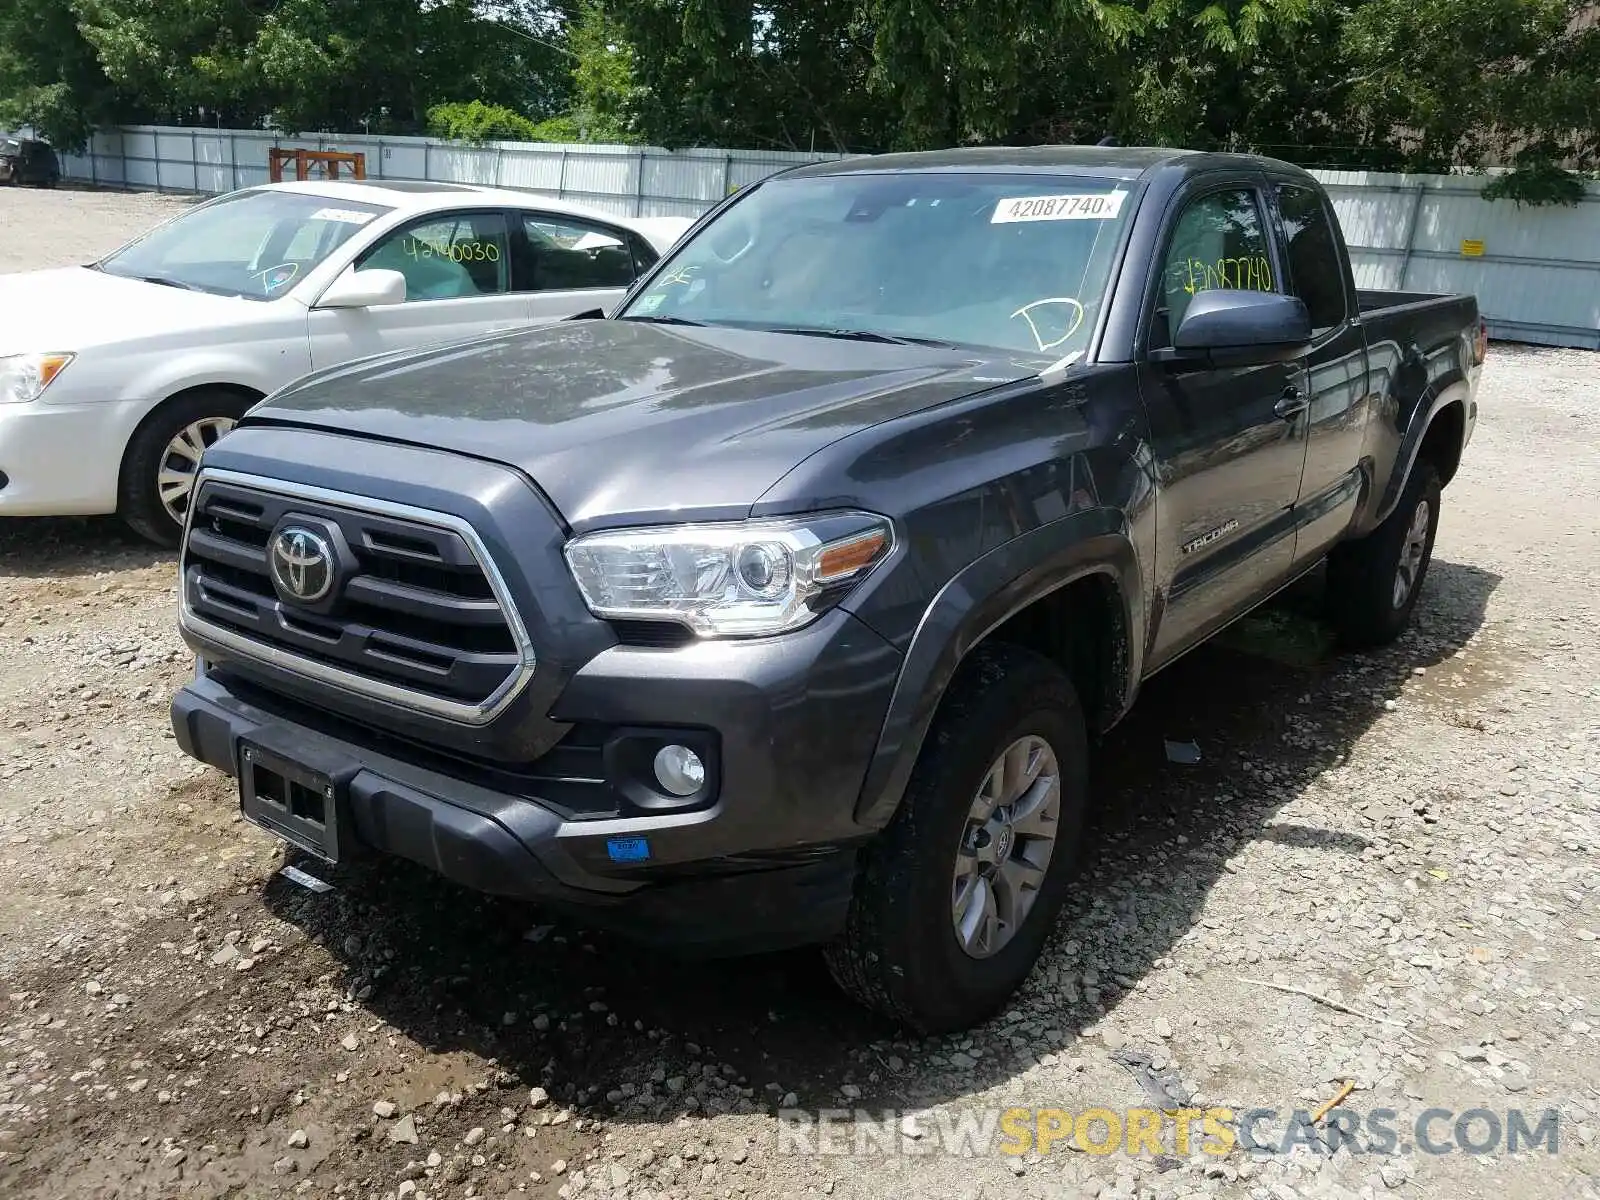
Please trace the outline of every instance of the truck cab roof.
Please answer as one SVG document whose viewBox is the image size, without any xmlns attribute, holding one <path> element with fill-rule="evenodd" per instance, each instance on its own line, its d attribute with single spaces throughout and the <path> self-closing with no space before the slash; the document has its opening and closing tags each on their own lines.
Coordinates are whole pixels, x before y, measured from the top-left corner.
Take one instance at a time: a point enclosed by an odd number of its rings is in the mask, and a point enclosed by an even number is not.
<svg viewBox="0 0 1600 1200">
<path fill-rule="evenodd" d="M 1109 147 L 1074 145 L 1052 145 L 1025 147 L 976 147 L 856 157 L 809 165 L 785 173 L 786 179 L 864 173 L 950 172 L 955 171 L 1075 175 L 1130 180 L 1143 180 L 1164 168 L 1177 167 L 1186 175 L 1219 169 L 1270 169 L 1304 176 L 1302 169 L 1286 162 L 1261 156 L 1219 153 L 1155 147 Z"/>
</svg>

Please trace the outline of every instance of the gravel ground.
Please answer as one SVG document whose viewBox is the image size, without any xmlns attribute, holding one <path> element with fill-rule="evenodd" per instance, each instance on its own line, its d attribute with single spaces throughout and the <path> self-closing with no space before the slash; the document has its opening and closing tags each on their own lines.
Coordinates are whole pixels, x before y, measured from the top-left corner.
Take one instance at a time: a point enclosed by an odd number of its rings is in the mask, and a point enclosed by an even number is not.
<svg viewBox="0 0 1600 1200">
<path fill-rule="evenodd" d="M 97 258 L 197 202 L 195 197 L 88 190 L 64 185 L 50 192 L 15 188 L 0 190 L 0 242 L 0 272 L 12 272 L 83 263 Z"/>
<path fill-rule="evenodd" d="M 1250 1197 L 1597 1198 L 1600 1172 L 1600 659 L 1592 578 L 1600 566 L 1600 361 L 1590 354 L 1493 348 L 1477 436 L 1447 497 L 1432 571 L 1411 633 L 1373 657 L 1332 656 L 1314 615 L 1316 581 L 1159 676 L 1098 756 L 1099 811 L 1086 875 L 1041 965 L 1007 1015 L 959 1039 L 906 1040 L 837 997 L 811 953 L 711 966 L 672 962 L 452 888 L 400 863 L 342 869 L 322 896 L 284 882 L 279 845 L 240 821 L 228 784 L 179 755 L 165 724 L 165 703 L 188 669 L 173 623 L 173 563 L 103 522 L 13 522 L 0 535 L 0 1196 L 695 1197 Z M 1339 1094 L 1359 1120 L 1389 1108 L 1403 1144 L 1426 1110 L 1558 1113 L 1558 1153 L 1315 1153 L 1209 1155 L 1162 1141 L 1163 1152 L 933 1155 L 944 1131 L 1012 1107 L 1122 1110 L 1152 1102 L 1278 1110 L 1254 1128 L 1259 1140 Z M 82 260 L 176 208 L 181 200 L 68 191 L 2 193 L 3 270 Z M 839 1130 L 812 1155 L 774 1114 L 781 1108 L 924 1112 L 888 1150 Z M 1196 742 L 1198 765 L 1168 763 L 1166 738 Z M 1454 1139 L 1449 1117 L 1430 1126 L 1434 1141 Z"/>
</svg>

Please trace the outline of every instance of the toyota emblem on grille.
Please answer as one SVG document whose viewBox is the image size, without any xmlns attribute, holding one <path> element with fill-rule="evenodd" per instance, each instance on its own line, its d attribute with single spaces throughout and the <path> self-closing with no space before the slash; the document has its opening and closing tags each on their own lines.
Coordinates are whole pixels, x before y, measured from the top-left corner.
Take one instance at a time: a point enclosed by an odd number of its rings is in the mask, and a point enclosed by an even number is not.
<svg viewBox="0 0 1600 1200">
<path fill-rule="evenodd" d="M 273 582 L 284 598 L 307 604 L 313 604 L 327 596 L 335 582 L 335 554 L 328 540 L 312 530 L 301 526 L 285 526 L 274 535 L 270 548 L 270 571 Z"/>
</svg>

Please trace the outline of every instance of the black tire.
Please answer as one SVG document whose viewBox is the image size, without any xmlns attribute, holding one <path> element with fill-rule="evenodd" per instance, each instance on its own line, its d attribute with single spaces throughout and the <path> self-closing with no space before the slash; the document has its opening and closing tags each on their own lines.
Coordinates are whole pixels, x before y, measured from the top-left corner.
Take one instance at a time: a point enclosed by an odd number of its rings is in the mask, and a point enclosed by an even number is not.
<svg viewBox="0 0 1600 1200">
<path fill-rule="evenodd" d="M 142 421 L 126 448 L 120 473 L 118 493 L 118 514 L 137 534 L 161 546 L 176 547 L 181 535 L 181 525 L 169 514 L 159 495 L 157 479 L 170 442 L 190 425 L 216 417 L 236 422 L 255 402 L 223 389 L 206 389 L 180 395 L 165 402 Z"/>
<path fill-rule="evenodd" d="M 1433 548 L 1441 506 L 1442 486 L 1436 469 L 1426 461 L 1416 463 L 1396 508 L 1378 527 L 1361 539 L 1338 546 L 1329 557 L 1327 580 L 1327 613 L 1343 644 L 1350 648 L 1376 647 L 1394 641 L 1408 626 L 1424 583 Z M 1423 503 L 1429 507 L 1420 563 L 1412 572 L 1408 591 L 1397 604 L 1397 581 L 1414 522 Z"/>
<path fill-rule="evenodd" d="M 896 817 L 864 854 L 844 934 L 826 949 L 826 958 L 835 981 L 857 1001 L 925 1035 L 970 1028 L 998 1011 L 1030 972 L 1054 923 L 1074 871 L 1080 843 L 1087 785 L 1087 740 L 1081 704 L 1069 678 L 1050 661 L 1017 646 L 1000 644 L 980 646 L 960 668 L 933 724 Z M 955 858 L 973 801 L 991 765 L 1009 745 L 1030 734 L 1044 738 L 1055 755 L 1062 789 L 1055 848 L 1032 906 L 1009 941 L 990 958 L 971 958 L 958 942 L 952 919 Z"/>
</svg>

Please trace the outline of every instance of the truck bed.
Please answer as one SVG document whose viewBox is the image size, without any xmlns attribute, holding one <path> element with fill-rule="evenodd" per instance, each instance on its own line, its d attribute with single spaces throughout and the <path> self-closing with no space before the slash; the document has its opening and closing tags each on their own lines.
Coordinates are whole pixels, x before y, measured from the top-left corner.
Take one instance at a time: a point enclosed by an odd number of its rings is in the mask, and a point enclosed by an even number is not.
<svg viewBox="0 0 1600 1200">
<path fill-rule="evenodd" d="M 1404 347 L 1416 347 L 1431 354 L 1454 343 L 1464 335 L 1470 338 L 1479 328 L 1479 316 L 1476 297 L 1470 294 L 1431 294 L 1414 292 L 1357 290 L 1358 304 L 1369 348 L 1389 341 Z"/>
<path fill-rule="evenodd" d="M 1445 301 L 1471 302 L 1475 312 L 1476 299 L 1468 294 L 1436 293 L 1358 289 L 1357 294 L 1359 311 L 1363 316 L 1380 310 L 1404 308 L 1419 305 L 1431 305 Z"/>
</svg>

